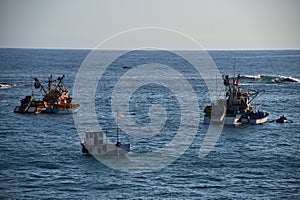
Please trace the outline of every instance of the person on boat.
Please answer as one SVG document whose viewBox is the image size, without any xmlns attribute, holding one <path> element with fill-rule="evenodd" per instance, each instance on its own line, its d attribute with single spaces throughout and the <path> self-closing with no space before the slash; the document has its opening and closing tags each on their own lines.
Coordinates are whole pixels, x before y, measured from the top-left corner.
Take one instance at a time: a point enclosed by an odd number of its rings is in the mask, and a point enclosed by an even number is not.
<svg viewBox="0 0 300 200">
<path fill-rule="evenodd" d="M 233 85 L 236 86 L 238 85 L 238 81 L 237 80 L 233 80 Z"/>
<path fill-rule="evenodd" d="M 226 86 L 230 86 L 229 77 L 228 75 L 223 75 L 222 77 L 224 81 L 223 82 L 224 85 Z"/>
<path fill-rule="evenodd" d="M 233 84 L 234 86 L 238 86 L 238 83 L 240 79 L 240 75 L 239 73 L 237 79 L 235 79 L 233 80 Z"/>
</svg>

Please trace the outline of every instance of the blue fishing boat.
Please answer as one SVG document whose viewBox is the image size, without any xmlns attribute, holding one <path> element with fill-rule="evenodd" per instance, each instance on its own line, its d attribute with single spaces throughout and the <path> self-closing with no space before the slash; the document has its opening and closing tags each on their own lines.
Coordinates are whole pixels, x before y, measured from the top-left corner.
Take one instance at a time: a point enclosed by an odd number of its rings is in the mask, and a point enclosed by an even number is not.
<svg viewBox="0 0 300 200">
<path fill-rule="evenodd" d="M 218 121 L 223 121 L 225 125 L 235 125 L 244 123 L 255 124 L 261 124 L 267 122 L 269 114 L 264 111 L 256 109 L 257 105 L 251 105 L 252 101 L 260 94 L 264 94 L 264 90 L 262 91 L 250 90 L 244 91 L 241 85 L 239 85 L 240 75 L 236 78 L 234 76 L 233 80 L 229 80 L 229 75 L 223 75 L 224 86 L 226 87 L 226 91 L 225 95 L 226 103 L 224 103 L 224 117 Z M 218 106 L 220 107 L 219 103 L 208 106 L 206 106 L 204 110 L 205 115 L 204 118 L 204 123 L 208 124 L 212 122 L 213 116 L 222 116 L 222 114 L 215 115 L 214 112 L 214 108 Z"/>
</svg>

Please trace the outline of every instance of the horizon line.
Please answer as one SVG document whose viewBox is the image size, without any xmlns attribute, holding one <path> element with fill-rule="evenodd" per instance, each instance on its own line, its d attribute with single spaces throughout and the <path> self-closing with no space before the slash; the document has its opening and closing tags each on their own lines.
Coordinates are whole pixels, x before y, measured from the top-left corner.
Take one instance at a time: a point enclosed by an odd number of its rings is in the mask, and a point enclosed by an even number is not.
<svg viewBox="0 0 300 200">
<path fill-rule="evenodd" d="M 299 48 L 243 48 L 245 49 L 241 48 L 217 48 L 197 49 L 165 49 L 165 50 L 184 51 L 203 51 L 201 50 L 208 51 L 273 51 L 296 50 L 300 50 L 300 46 Z M 111 49 L 104 49 L 86 48 L 82 48 L 78 47 L 74 48 L 70 47 L 0 47 L 0 49 L 23 49 L 50 50 L 91 50 L 118 51 L 140 50 L 146 50 L 144 51 L 151 50 L 157 50 L 155 49 L 131 49 L 127 48 Z"/>
</svg>

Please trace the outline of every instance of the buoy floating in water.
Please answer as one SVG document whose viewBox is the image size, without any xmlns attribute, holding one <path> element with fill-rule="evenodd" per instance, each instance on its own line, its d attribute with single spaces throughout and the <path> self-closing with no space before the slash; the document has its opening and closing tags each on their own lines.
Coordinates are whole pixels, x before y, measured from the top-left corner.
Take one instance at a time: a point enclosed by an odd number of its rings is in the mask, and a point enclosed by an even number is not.
<svg viewBox="0 0 300 200">
<path fill-rule="evenodd" d="M 287 123 L 288 122 L 293 123 L 293 121 L 291 120 L 289 120 L 283 115 L 281 116 L 277 119 L 270 122 L 274 122 L 275 121 L 277 123 Z"/>
<path fill-rule="evenodd" d="M 283 114 L 280 118 L 276 119 L 276 123 L 283 123 L 287 122 L 287 119 Z"/>
</svg>

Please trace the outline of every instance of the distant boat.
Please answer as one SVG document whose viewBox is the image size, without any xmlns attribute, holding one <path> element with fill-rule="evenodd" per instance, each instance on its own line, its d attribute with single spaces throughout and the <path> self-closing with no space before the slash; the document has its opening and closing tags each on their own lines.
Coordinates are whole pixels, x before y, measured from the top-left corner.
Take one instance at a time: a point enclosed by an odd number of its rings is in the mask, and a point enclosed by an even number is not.
<svg viewBox="0 0 300 200">
<path fill-rule="evenodd" d="M 63 82 L 65 76 L 59 77 L 55 80 L 52 79 L 52 75 L 50 75 L 48 79 L 48 87 L 46 91 L 46 89 L 37 78 L 34 78 L 34 85 L 36 89 L 40 89 L 44 94 L 43 100 L 38 100 L 34 98 L 34 94 L 27 96 L 21 100 L 21 105 L 15 107 L 14 112 L 17 113 L 43 113 L 66 114 L 71 114 L 77 112 L 79 108 L 79 104 L 73 104 L 73 99 L 70 97 L 68 89 L 64 87 Z"/>
<path fill-rule="evenodd" d="M 230 76 L 226 75 L 222 77 L 227 90 L 225 95 L 227 100 L 222 104 L 218 102 L 212 105 L 205 107 L 204 112 L 205 114 L 204 119 L 204 123 L 208 124 L 212 122 L 217 122 L 215 121 L 223 122 L 227 125 L 235 125 L 244 123 L 255 124 L 261 124 L 267 122 L 269 114 L 267 112 L 256 110 L 255 111 L 252 104 L 251 106 L 251 102 L 258 96 L 259 92 L 254 90 L 250 90 L 245 92 L 239 84 L 240 76 L 239 74 L 237 78 L 233 78 L 232 83 L 229 79 Z M 223 110 L 220 106 L 224 106 Z M 217 115 L 221 118 L 216 118 Z"/>
<path fill-rule="evenodd" d="M 3 89 L 7 89 L 17 85 L 13 84 L 5 83 L 0 83 L 0 88 Z"/>
<path fill-rule="evenodd" d="M 123 66 L 123 69 L 131 69 L 131 67 L 129 66 L 125 66 L 127 65 Z"/>
</svg>

